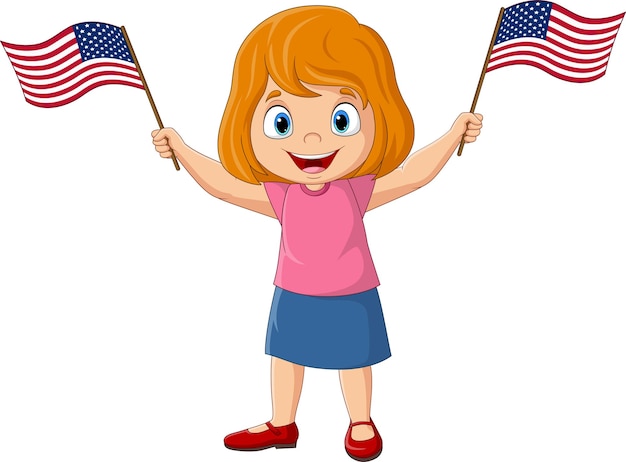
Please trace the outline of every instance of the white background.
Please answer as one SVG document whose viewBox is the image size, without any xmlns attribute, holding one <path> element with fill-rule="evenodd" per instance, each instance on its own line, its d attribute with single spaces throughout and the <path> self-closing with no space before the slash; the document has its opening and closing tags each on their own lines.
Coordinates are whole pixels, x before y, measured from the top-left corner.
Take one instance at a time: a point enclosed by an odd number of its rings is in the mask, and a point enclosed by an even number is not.
<svg viewBox="0 0 626 462">
<path fill-rule="evenodd" d="M 269 359 L 264 353 L 264 340 L 281 228 L 274 220 L 222 203 L 202 191 L 184 170 L 177 172 L 154 152 L 149 133 L 157 126 L 144 92 L 125 86 L 100 87 L 69 106 L 45 110 L 26 104 L 8 59 L 0 57 L 0 460 L 8 462 L 245 461 L 349 460 L 342 447 L 348 420 L 335 371 L 307 370 L 297 421 L 302 434 L 297 449 L 250 454 L 228 451 L 221 441 L 226 434 L 270 419 Z M 368 214 L 366 221 L 370 245 L 382 283 L 380 290 L 394 356 L 374 369 L 373 415 L 386 443 L 380 461 L 626 461 L 626 277 L 625 162 L 626 40 L 622 31 L 615 45 L 606 77 L 582 86 L 560 81 L 534 68 L 516 66 L 488 73 L 477 110 L 486 116 L 483 134 L 461 157 L 454 156 L 435 181 L 422 190 Z M 230 1 L 200 8 L 201 2 L 86 2 L 32 0 L 1 7 L 0 39 L 14 43 L 39 43 L 76 22 L 96 20 L 126 26 L 165 124 L 176 127 L 189 145 L 215 158 L 217 131 L 228 94 L 234 56 L 247 33 L 263 19 L 299 2 Z M 410 3 L 388 0 L 383 2 L 335 1 L 382 35 L 392 54 L 400 87 L 416 121 L 416 149 L 443 135 L 459 112 L 468 111 L 500 6 L 499 1 Z M 586 17 L 609 16 L 626 10 L 624 2 L 569 0 L 561 4 Z"/>
</svg>

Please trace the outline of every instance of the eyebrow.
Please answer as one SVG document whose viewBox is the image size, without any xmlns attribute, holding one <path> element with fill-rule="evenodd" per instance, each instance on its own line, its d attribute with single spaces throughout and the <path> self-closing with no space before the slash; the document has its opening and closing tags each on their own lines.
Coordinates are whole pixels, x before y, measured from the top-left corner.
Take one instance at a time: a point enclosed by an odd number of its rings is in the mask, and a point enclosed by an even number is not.
<svg viewBox="0 0 626 462">
<path fill-rule="evenodd" d="M 266 100 L 267 101 L 273 98 L 279 97 L 282 93 L 278 90 L 274 90 L 270 92 L 267 97 Z"/>
<path fill-rule="evenodd" d="M 340 94 L 350 96 L 356 99 L 356 96 L 354 92 L 349 88 L 345 87 L 340 89 Z M 266 101 L 268 101 L 273 98 L 279 97 L 282 93 L 278 90 L 272 90 L 268 95 L 266 99 Z"/>
<path fill-rule="evenodd" d="M 356 96 L 354 92 L 349 88 L 341 88 L 340 90 L 340 94 L 351 96 L 356 99 Z"/>
</svg>

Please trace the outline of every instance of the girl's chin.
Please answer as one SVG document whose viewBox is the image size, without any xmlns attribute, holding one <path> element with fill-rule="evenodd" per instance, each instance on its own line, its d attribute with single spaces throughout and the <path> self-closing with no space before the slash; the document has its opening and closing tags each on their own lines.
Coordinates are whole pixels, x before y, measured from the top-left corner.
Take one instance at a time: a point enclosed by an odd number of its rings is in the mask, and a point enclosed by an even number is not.
<svg viewBox="0 0 626 462">
<path fill-rule="evenodd" d="M 337 166 L 333 165 L 328 168 L 317 171 L 310 170 L 308 171 L 300 170 L 294 171 L 291 169 L 283 174 L 276 172 L 277 175 L 292 183 L 297 183 L 307 185 L 315 185 L 327 183 L 344 177 L 355 170 L 346 171 L 336 168 Z"/>
<path fill-rule="evenodd" d="M 313 185 L 331 182 L 345 176 L 345 174 L 337 175 L 327 171 L 329 170 L 323 170 L 325 171 L 315 173 L 309 172 L 304 172 L 301 178 L 296 182 L 308 185 Z"/>
</svg>

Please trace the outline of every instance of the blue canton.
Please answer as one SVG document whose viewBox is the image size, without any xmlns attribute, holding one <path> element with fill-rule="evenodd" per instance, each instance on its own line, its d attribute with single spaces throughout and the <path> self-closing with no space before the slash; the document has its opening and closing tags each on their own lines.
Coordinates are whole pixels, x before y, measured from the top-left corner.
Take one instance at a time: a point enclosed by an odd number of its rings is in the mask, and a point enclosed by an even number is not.
<svg viewBox="0 0 626 462">
<path fill-rule="evenodd" d="M 73 26 L 82 59 L 84 61 L 97 58 L 112 58 L 134 63 L 122 32 L 120 28 L 109 24 L 101 23 L 93 23 L 80 23 Z"/>
<path fill-rule="evenodd" d="M 510 7 L 505 10 L 496 40 L 496 45 L 513 39 L 529 37 L 534 38 L 545 39 L 552 7 L 552 2 L 524 2 Z"/>
</svg>

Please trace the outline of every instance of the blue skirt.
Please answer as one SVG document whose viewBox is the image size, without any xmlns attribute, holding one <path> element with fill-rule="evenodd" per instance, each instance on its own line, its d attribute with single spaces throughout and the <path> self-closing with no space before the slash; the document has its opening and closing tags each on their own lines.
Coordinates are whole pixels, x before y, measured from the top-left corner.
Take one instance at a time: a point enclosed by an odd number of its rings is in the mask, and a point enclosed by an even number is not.
<svg viewBox="0 0 626 462">
<path fill-rule="evenodd" d="M 327 369 L 349 369 L 365 367 L 382 361 L 391 356 L 387 334 L 378 292 L 376 288 L 358 294 L 343 296 L 312 296 L 298 294 L 276 287 L 274 295 L 268 324 L 265 350 L 267 354 L 298 364 L 311 367 Z"/>
</svg>

